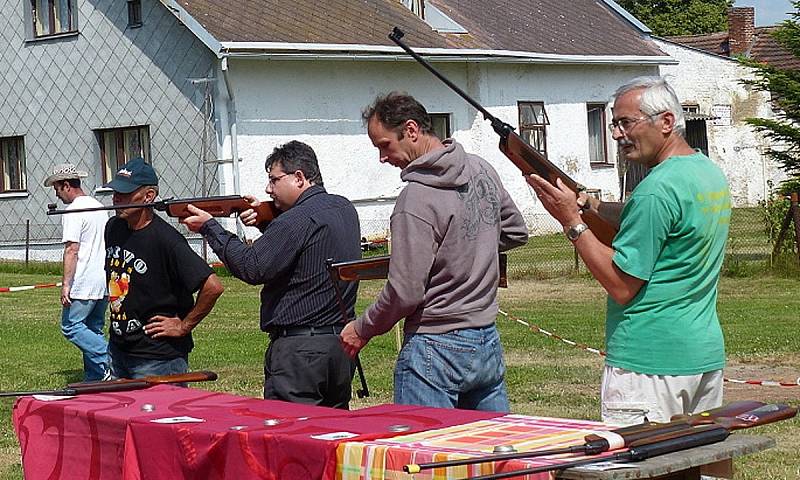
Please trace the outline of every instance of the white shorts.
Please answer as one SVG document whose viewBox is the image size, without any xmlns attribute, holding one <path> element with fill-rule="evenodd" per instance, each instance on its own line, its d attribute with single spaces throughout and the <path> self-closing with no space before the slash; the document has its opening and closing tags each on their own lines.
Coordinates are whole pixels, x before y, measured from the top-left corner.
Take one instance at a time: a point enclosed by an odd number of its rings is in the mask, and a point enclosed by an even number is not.
<svg viewBox="0 0 800 480">
<path fill-rule="evenodd" d="M 677 376 L 641 374 L 606 365 L 604 370 L 601 388 L 601 411 L 603 422 L 621 425 L 630 425 L 645 421 L 668 422 L 673 415 L 695 413 L 718 407 L 722 404 L 723 390 L 723 376 L 722 369 L 695 375 Z"/>
</svg>

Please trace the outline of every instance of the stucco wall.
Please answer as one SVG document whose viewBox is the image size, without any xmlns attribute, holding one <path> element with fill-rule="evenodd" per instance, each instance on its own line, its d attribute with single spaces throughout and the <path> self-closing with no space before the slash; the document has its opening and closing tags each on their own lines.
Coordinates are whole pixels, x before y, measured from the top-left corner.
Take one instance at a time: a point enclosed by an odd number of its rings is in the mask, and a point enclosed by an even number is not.
<svg viewBox="0 0 800 480">
<path fill-rule="evenodd" d="M 741 79 L 752 78 L 752 71 L 733 60 L 705 53 L 664 41 L 656 41 L 660 48 L 678 61 L 679 65 L 660 66 L 661 75 L 666 75 L 683 103 L 698 104 L 702 113 L 711 113 L 713 105 L 731 105 L 731 125 L 725 126 L 713 125 L 713 121 L 707 121 L 709 157 L 722 167 L 729 180 L 734 206 L 754 205 L 768 194 L 767 181 L 778 183 L 784 178 L 783 172 L 763 153 L 770 143 L 744 122 L 747 117 L 773 118 L 773 114 L 769 102 L 769 95 L 742 84 Z"/>
<path fill-rule="evenodd" d="M 514 166 L 498 149 L 498 137 L 491 128 L 468 104 L 418 65 L 408 61 L 304 61 L 253 59 L 232 59 L 229 63 L 229 73 L 236 100 L 238 129 L 238 149 L 243 192 L 255 192 L 266 199 L 264 159 L 274 146 L 295 139 L 309 143 L 317 152 L 327 189 L 356 201 L 365 234 L 374 234 L 378 225 L 386 227 L 393 203 L 391 199 L 403 188 L 397 168 L 379 163 L 376 149 L 371 145 L 361 121 L 360 111 L 380 93 L 403 89 L 416 97 L 433 113 L 451 113 L 453 136 L 469 151 L 483 156 L 498 170 L 503 182 L 534 229 L 553 230 L 554 225 Z M 655 72 L 651 67 L 512 65 L 455 63 L 437 63 L 435 67 L 464 89 L 494 115 L 516 127 L 518 123 L 517 101 L 544 101 L 550 121 L 547 133 L 549 158 L 586 187 L 600 189 L 605 200 L 617 199 L 619 194 L 617 168 L 590 168 L 586 103 L 607 102 L 615 88 L 629 78 Z M 228 193 L 232 192 L 231 171 L 228 167 L 224 184 Z M 616 149 L 608 135 L 609 156 L 616 165 Z M 387 197 L 388 202 L 364 204 L 360 200 Z M 225 138 L 222 151 L 229 151 L 231 138 Z"/>
<path fill-rule="evenodd" d="M 54 164 L 71 161 L 90 174 L 83 184 L 90 193 L 102 182 L 99 147 L 93 130 L 141 125 L 150 125 L 152 162 L 160 176 L 163 196 L 194 196 L 200 193 L 199 166 L 204 121 L 200 112 L 204 98 L 204 84 L 193 84 L 190 79 L 214 74 L 215 57 L 157 0 L 142 0 L 143 25 L 139 28 L 128 28 L 127 1 L 78 0 L 78 34 L 26 42 L 23 9 L 27 1 L 0 2 L 0 55 L 3 59 L 3 74 L 0 78 L 0 136 L 24 136 L 28 191 L 21 195 L 0 195 L 0 221 L 4 227 L 0 233 L 0 256 L 20 258 L 20 248 L 13 249 L 25 239 L 25 220 L 30 221 L 33 243 L 60 241 L 60 217 L 45 216 L 47 203 L 56 201 L 52 188 L 42 187 L 42 182 Z M 54 249 L 47 246 L 33 249 L 35 259 L 59 260 L 60 245 Z"/>
</svg>

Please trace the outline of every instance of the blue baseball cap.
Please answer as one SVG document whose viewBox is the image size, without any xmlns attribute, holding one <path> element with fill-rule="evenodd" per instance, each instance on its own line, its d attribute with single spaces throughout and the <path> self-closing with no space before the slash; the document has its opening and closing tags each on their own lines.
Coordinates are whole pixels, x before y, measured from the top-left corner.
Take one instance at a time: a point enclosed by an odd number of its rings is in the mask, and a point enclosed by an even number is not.
<svg viewBox="0 0 800 480">
<path fill-rule="evenodd" d="M 116 173 L 112 181 L 104 185 L 105 188 L 110 188 L 116 192 L 125 194 L 130 193 L 143 186 L 158 185 L 158 178 L 152 166 L 144 161 L 140 156 L 131 160 L 121 167 Z"/>
</svg>

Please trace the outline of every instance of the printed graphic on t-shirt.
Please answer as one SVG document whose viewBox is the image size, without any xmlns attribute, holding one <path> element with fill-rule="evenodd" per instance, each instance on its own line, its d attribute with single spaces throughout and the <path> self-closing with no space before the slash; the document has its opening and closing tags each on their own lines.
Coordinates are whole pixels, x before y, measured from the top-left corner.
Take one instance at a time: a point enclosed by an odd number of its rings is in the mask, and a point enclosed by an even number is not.
<svg viewBox="0 0 800 480">
<path fill-rule="evenodd" d="M 129 318 L 124 308 L 124 303 L 130 287 L 131 274 L 135 271 L 140 274 L 147 272 L 147 265 L 145 261 L 137 258 L 133 253 L 118 247 L 108 247 L 107 252 L 108 269 L 110 273 L 108 287 L 109 295 L 111 328 L 115 334 L 120 336 L 134 332 L 142 328 L 141 322 L 135 318 Z"/>
<path fill-rule="evenodd" d="M 475 239 L 480 231 L 490 226 L 494 227 L 499 222 L 500 202 L 498 186 L 485 170 L 481 169 L 480 173 L 471 178 L 469 182 L 457 192 L 460 198 L 464 203 L 466 215 L 462 227 L 466 238 Z"/>
</svg>

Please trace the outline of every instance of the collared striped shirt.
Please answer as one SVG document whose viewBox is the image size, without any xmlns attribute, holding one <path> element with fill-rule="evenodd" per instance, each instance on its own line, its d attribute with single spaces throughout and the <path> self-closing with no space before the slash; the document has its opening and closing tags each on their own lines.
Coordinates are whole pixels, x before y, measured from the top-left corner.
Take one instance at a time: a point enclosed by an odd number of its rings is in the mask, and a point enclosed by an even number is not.
<svg viewBox="0 0 800 480">
<path fill-rule="evenodd" d="M 280 326 L 322 326 L 335 324 L 343 321 L 333 284 L 326 267 L 326 260 L 343 261 L 360 259 L 360 228 L 357 213 L 351 202 L 344 197 L 328 194 L 322 186 L 315 185 L 303 192 L 294 205 L 267 224 L 262 236 L 248 246 L 233 234 L 224 230 L 216 220 L 207 221 L 200 231 L 216 254 L 234 276 L 250 284 L 262 284 L 260 321 L 261 329 L 269 332 Z M 358 282 L 343 282 L 341 286 L 348 318 L 353 319 Z"/>
</svg>

